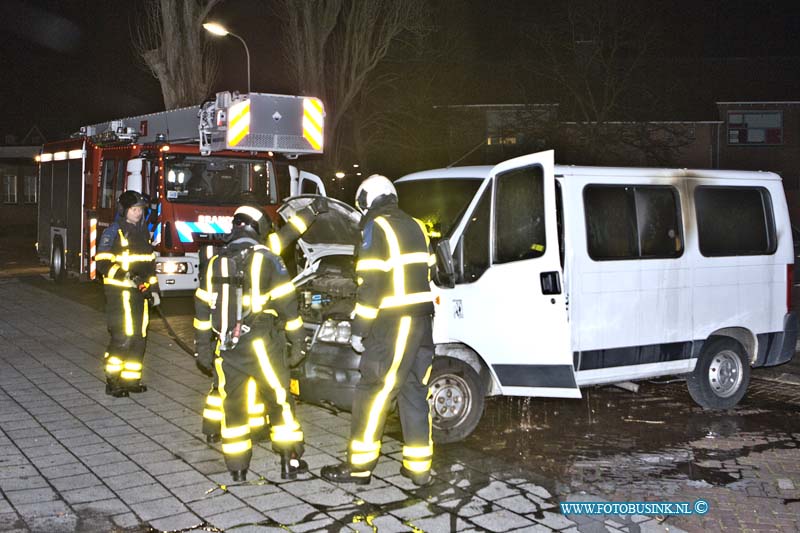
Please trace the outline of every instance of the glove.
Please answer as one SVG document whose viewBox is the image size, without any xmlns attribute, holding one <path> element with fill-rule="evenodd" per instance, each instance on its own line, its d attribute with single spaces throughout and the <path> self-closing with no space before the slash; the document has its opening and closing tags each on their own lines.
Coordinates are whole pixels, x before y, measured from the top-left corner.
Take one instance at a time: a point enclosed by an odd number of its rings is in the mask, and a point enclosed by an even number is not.
<svg viewBox="0 0 800 533">
<path fill-rule="evenodd" d="M 350 344 L 352 348 L 355 352 L 360 354 L 365 351 L 365 347 L 363 343 L 363 337 L 356 335 L 351 335 L 350 340 Z"/>
<path fill-rule="evenodd" d="M 317 215 L 328 212 L 328 207 L 326 199 L 323 197 L 319 196 L 315 198 L 309 206 L 311 209 L 314 215 Z"/>
<path fill-rule="evenodd" d="M 201 355 L 198 351 L 194 353 L 196 366 L 200 371 L 202 373 L 208 377 L 212 377 L 213 375 L 212 369 L 213 361 L 213 354 L 211 353 L 205 352 Z"/>
<path fill-rule="evenodd" d="M 288 358 L 287 363 L 290 368 L 294 368 L 298 366 L 306 358 L 306 354 L 299 342 L 291 345 Z"/>
<path fill-rule="evenodd" d="M 140 293 L 145 294 L 149 293 L 150 286 L 149 282 L 145 279 L 137 275 L 133 275 L 130 279 L 140 292 Z"/>
<path fill-rule="evenodd" d="M 160 303 L 160 297 L 159 293 L 153 291 L 150 295 L 150 305 L 153 307 L 157 307 Z"/>
</svg>

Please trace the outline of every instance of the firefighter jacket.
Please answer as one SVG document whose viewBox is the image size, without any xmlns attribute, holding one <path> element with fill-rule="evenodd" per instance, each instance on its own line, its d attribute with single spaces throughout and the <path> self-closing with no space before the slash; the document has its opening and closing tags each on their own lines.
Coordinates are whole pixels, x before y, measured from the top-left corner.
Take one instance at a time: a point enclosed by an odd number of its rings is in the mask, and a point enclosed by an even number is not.
<svg viewBox="0 0 800 533">
<path fill-rule="evenodd" d="M 140 285 L 145 284 L 149 291 L 157 290 L 157 279 L 155 273 L 155 257 L 150 240 L 150 235 L 143 224 L 131 225 L 123 218 L 118 216 L 116 220 L 103 232 L 98 245 L 98 251 L 95 257 L 97 264 L 97 271 L 104 276 L 103 285 L 137 289 Z"/>
<path fill-rule="evenodd" d="M 398 207 L 395 199 L 389 195 L 377 199 L 362 220 L 362 239 L 356 263 L 356 273 L 358 285 L 353 328 L 353 335 L 366 337 L 375 318 L 382 316 L 421 316 L 433 314 L 432 294 L 430 288 L 430 269 L 435 263 L 435 256 L 431 256 L 429 239 L 423 223 L 407 214 Z"/>
<path fill-rule="evenodd" d="M 298 313 L 296 290 L 289 274 L 281 258 L 247 234 L 233 235 L 227 246 L 232 251 L 251 248 L 252 252 L 248 256 L 244 269 L 245 280 L 242 307 L 243 323 L 248 331 L 244 335 L 265 336 L 273 326 L 283 328 L 289 341 L 293 347 L 301 347 L 304 340 L 303 322 Z M 198 361 L 206 365 L 213 359 L 210 342 L 212 334 L 211 306 L 215 304 L 217 296 L 214 289 L 213 276 L 213 263 L 220 257 L 216 255 L 209 260 L 204 277 L 195 294 L 195 316 L 194 323 L 196 347 L 198 351 Z"/>
</svg>

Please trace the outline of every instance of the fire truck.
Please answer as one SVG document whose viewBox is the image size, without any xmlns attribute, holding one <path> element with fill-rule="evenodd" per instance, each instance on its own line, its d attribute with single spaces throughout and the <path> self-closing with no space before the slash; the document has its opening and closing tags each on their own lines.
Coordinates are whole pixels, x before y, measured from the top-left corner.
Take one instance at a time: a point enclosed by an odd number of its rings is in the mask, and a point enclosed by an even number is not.
<svg viewBox="0 0 800 533">
<path fill-rule="evenodd" d="M 69 274 L 88 281 L 96 278 L 95 259 L 97 236 L 114 220 L 117 197 L 125 190 L 138 190 L 151 201 L 147 220 L 157 257 L 156 267 L 161 291 L 174 293 L 195 289 L 198 282 L 198 249 L 205 244 L 216 243 L 231 229 L 233 211 L 244 202 L 259 203 L 276 221 L 281 199 L 303 193 L 325 193 L 319 177 L 299 170 L 292 164 L 299 156 L 323 153 L 324 107 L 318 98 L 258 93 L 241 94 L 221 91 L 213 101 L 194 106 L 85 126 L 69 139 L 45 144 L 38 158 L 40 171 L 37 251 L 42 262 L 49 265 L 52 279 L 62 282 Z"/>
</svg>

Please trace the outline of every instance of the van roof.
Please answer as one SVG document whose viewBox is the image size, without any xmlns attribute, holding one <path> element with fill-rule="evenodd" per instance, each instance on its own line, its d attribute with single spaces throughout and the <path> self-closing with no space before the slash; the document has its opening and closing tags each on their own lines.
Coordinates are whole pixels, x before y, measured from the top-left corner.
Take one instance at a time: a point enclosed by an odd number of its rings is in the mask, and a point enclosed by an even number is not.
<svg viewBox="0 0 800 533">
<path fill-rule="evenodd" d="M 711 178 L 772 181 L 781 179 L 779 175 L 774 172 L 702 169 L 657 168 L 576 166 L 570 165 L 555 165 L 555 176 L 638 177 L 693 178 Z M 470 178 L 479 179 L 487 178 L 493 166 L 489 165 L 473 166 L 451 167 L 417 172 L 406 175 L 396 181 L 400 182 L 438 178 L 445 179 Z"/>
</svg>

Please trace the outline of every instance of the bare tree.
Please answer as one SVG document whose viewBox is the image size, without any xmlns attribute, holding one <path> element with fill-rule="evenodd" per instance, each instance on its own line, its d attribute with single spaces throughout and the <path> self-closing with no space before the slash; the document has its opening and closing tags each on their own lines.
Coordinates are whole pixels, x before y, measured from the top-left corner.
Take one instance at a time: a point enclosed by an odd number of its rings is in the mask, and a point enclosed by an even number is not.
<svg viewBox="0 0 800 533">
<path fill-rule="evenodd" d="M 425 14 L 426 2 L 421 0 L 276 0 L 280 16 L 288 22 L 284 48 L 288 64 L 292 66 L 301 92 L 321 97 L 326 105 L 326 158 L 331 165 L 336 165 L 341 154 L 342 141 L 340 127 L 357 100 L 371 74 L 388 53 L 390 48 L 402 35 L 426 32 L 427 26 Z"/>
<path fill-rule="evenodd" d="M 576 120 L 584 123 L 583 148 L 589 160 L 601 155 L 607 148 L 604 142 L 596 142 L 603 137 L 604 124 L 609 121 L 631 118 L 632 102 L 647 101 L 642 95 L 650 93 L 646 84 L 638 84 L 637 76 L 652 49 L 657 43 L 657 28 L 654 22 L 657 18 L 647 11 L 653 7 L 631 0 L 568 0 L 562 12 L 554 12 L 551 21 L 534 23 L 526 41 L 529 72 L 537 78 L 555 85 L 563 112 L 562 119 Z"/>
<path fill-rule="evenodd" d="M 132 30 L 133 46 L 155 78 L 159 80 L 166 109 L 198 104 L 208 95 L 216 78 L 218 66 L 217 57 L 206 38 L 202 24 L 211 10 L 221 0 L 148 0 L 142 4 L 143 12 L 138 25 Z"/>
</svg>

